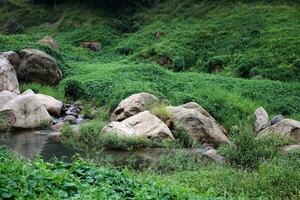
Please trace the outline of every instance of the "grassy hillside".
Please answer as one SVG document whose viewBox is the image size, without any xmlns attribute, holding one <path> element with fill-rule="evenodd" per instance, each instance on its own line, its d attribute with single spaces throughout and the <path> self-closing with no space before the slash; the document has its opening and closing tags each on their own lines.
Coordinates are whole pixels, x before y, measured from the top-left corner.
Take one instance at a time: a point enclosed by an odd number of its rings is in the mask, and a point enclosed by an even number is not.
<svg viewBox="0 0 300 200">
<path fill-rule="evenodd" d="M 272 114 L 282 114 L 299 119 L 299 104 L 300 96 L 298 92 L 300 85 L 296 83 L 285 83 L 263 80 L 265 78 L 288 81 L 299 81 L 300 37 L 300 4 L 294 1 L 257 1 L 253 2 L 243 1 L 165 1 L 150 8 L 139 9 L 134 15 L 121 19 L 110 10 L 98 8 L 92 8 L 88 5 L 66 4 L 60 5 L 54 8 L 41 5 L 33 5 L 24 0 L 16 1 L 8 0 L 1 9 L 2 14 L 0 22 L 3 28 L 8 20 L 16 20 L 23 28 L 22 33 L 17 35 L 5 34 L 0 35 L 0 50 L 17 50 L 27 47 L 34 47 L 42 49 L 58 59 L 66 77 L 59 87 L 59 97 L 63 98 L 63 90 L 66 84 L 74 83 L 81 88 L 82 99 L 93 99 L 97 105 L 107 106 L 112 110 L 120 100 L 133 93 L 143 91 L 151 92 L 173 104 L 178 104 L 190 101 L 195 101 L 202 105 L 227 128 L 246 120 L 251 117 L 255 108 L 262 105 Z M 60 51 L 56 52 L 47 47 L 39 45 L 35 42 L 47 35 L 52 35 L 60 45 Z M 90 41 L 102 41 L 103 49 L 99 52 L 93 52 L 79 48 L 79 42 Z M 217 76 L 204 74 L 215 67 L 223 68 Z M 162 57 L 170 61 L 166 65 L 161 67 L 157 62 Z M 239 76 L 248 78 L 254 77 L 262 80 L 246 80 L 233 78 Z M 184 73 L 169 72 L 168 68 L 174 71 L 187 71 Z M 135 27 L 132 31 L 125 26 Z M 192 73 L 188 71 L 204 73 Z"/>
<path fill-rule="evenodd" d="M 37 39 L 48 34 L 54 35 L 63 47 L 62 53 L 68 50 L 68 58 L 78 60 L 79 50 L 74 48 L 80 41 L 89 40 L 101 41 L 105 49 L 100 53 L 91 57 L 99 62 L 124 59 L 131 62 L 151 62 L 155 63 L 163 58 L 168 61 L 162 62 L 165 67 L 177 71 L 184 71 L 211 72 L 216 68 L 220 69 L 222 74 L 247 78 L 263 78 L 286 81 L 299 81 L 300 69 L 300 14 L 300 5 L 295 1 L 231 1 L 227 0 L 215 1 L 197 1 L 193 0 L 177 1 L 164 1 L 149 8 L 139 10 L 132 16 L 120 18 L 116 15 L 109 14 L 117 11 L 91 8 L 86 5 L 65 5 L 49 8 L 38 5 L 30 5 L 24 1 L 14 1 L 10 0 L 1 8 L 2 14 L 0 24 L 5 24 L 10 18 L 19 22 L 27 32 L 34 32 L 39 29 L 39 34 L 33 37 Z M 90 61 L 90 54 L 80 58 Z M 74 54 L 70 55 L 70 48 Z M 40 32 L 41 28 L 44 32 Z"/>
</svg>

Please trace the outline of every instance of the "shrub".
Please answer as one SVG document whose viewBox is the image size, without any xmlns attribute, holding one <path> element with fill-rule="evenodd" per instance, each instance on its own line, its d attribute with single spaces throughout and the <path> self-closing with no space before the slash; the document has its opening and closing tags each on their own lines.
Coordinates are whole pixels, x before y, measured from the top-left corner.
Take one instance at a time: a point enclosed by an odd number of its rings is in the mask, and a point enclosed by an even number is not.
<svg viewBox="0 0 300 200">
<path fill-rule="evenodd" d="M 170 119 L 171 121 L 172 115 L 173 114 L 169 112 L 166 107 L 167 107 L 167 105 L 163 103 L 159 103 L 161 104 L 157 104 L 153 106 L 150 110 L 151 113 L 160 119 L 164 122 L 167 123 Z"/>
<path fill-rule="evenodd" d="M 172 135 L 173 134 L 175 138 L 177 143 L 181 145 L 180 146 L 187 148 L 193 147 L 196 143 L 195 139 L 194 139 L 188 134 L 186 130 L 180 127 L 176 127 L 175 130 L 172 131 Z"/>
<path fill-rule="evenodd" d="M 64 88 L 65 92 L 65 96 L 70 98 L 74 100 L 77 100 L 84 97 L 85 95 L 85 90 L 83 85 L 80 81 L 74 80 L 67 80 Z"/>
<path fill-rule="evenodd" d="M 101 134 L 100 136 L 98 145 L 103 148 L 105 149 L 112 150 L 131 150 L 135 148 L 145 148 L 151 146 L 151 140 L 142 138 L 140 137 L 127 137 L 118 135 L 116 134 L 110 133 L 108 134 Z"/>
<path fill-rule="evenodd" d="M 238 134 L 231 138 L 235 145 L 226 145 L 221 147 L 221 152 L 228 160 L 232 165 L 240 167 L 247 169 L 257 169 L 260 163 L 264 161 L 279 156 L 279 147 L 284 145 L 289 144 L 289 141 L 280 137 L 271 137 L 263 138 L 259 139 L 254 137 L 254 135 L 251 131 L 243 130 Z"/>
</svg>

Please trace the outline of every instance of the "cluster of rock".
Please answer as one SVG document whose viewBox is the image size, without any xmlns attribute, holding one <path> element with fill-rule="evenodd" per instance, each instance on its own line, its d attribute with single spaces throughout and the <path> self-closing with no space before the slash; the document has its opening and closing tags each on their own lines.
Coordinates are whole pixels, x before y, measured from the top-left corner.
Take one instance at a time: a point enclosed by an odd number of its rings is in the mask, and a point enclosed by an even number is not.
<svg viewBox="0 0 300 200">
<path fill-rule="evenodd" d="M 291 151 L 300 150 L 300 122 L 292 119 L 285 118 L 281 115 L 274 116 L 271 121 L 270 123 L 268 114 L 264 108 L 262 107 L 261 107 L 257 109 L 256 110 L 254 114 L 255 116 L 255 122 L 254 129 L 256 133 L 257 133 L 259 138 L 275 135 L 285 138 L 286 138 L 294 142 L 296 144 L 290 145 L 292 146 L 283 147 L 283 151 L 286 152 Z"/>
<path fill-rule="evenodd" d="M 28 90 L 20 94 L 19 86 L 19 82 L 33 82 L 45 85 L 56 85 L 62 78 L 62 74 L 54 58 L 41 51 L 34 49 L 23 49 L 17 53 L 12 51 L 4 52 L 0 53 L 0 128 L 5 129 L 9 128 L 32 129 L 60 122 L 60 125 L 65 122 L 76 123 L 81 120 L 79 114 L 80 110 L 78 105 L 66 105 L 50 96 L 39 94 L 35 94 L 32 90 Z M 53 120 L 53 118 L 59 118 L 59 120 Z"/>
<path fill-rule="evenodd" d="M 120 102 L 120 103 L 111 116 L 111 122 L 103 128 L 102 132 L 107 134 L 114 133 L 124 136 L 135 136 L 159 140 L 176 140 L 171 131 L 173 127 L 163 121 L 149 111 L 149 108 L 156 104 L 158 101 L 157 97 L 147 93 L 139 93 L 131 96 Z M 178 106 L 167 106 L 166 109 L 171 115 L 171 119 L 175 127 L 180 127 L 186 130 L 187 134 L 201 143 L 210 146 L 217 147 L 222 144 L 226 143 L 229 144 L 230 142 L 227 136 L 226 130 L 218 124 L 216 120 L 198 104 L 193 102 L 191 102 L 186 104 Z"/>
</svg>

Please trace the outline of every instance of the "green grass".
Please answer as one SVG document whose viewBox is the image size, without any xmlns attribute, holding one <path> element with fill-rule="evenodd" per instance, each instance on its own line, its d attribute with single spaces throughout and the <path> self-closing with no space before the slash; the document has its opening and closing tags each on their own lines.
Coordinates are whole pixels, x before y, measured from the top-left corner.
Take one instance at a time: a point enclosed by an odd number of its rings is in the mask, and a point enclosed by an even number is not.
<svg viewBox="0 0 300 200">
<path fill-rule="evenodd" d="M 40 160 L 31 161 L 27 161 L 14 158 L 5 150 L 1 147 L 0 154 L 0 198 L 3 199 L 197 199 L 195 194 L 189 194 L 189 190 L 171 186 L 169 187 L 158 181 L 144 181 L 129 173 L 125 170 L 122 172 L 112 169 L 96 166 L 90 162 L 86 162 L 78 158 L 71 163 L 65 163 L 57 161 L 51 163 L 47 163 Z"/>
</svg>

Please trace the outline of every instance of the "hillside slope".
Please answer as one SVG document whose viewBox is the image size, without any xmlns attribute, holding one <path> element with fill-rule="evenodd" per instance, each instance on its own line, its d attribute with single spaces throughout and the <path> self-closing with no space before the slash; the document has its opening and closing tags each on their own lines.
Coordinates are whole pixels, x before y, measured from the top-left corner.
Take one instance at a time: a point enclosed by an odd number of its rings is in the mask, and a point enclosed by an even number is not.
<svg viewBox="0 0 300 200">
<path fill-rule="evenodd" d="M 100 40 L 107 49 L 99 55 L 99 60 L 103 60 L 103 53 L 111 62 L 112 55 L 123 56 L 137 62 L 158 62 L 168 68 L 177 71 L 185 71 L 189 70 L 205 72 L 216 72 L 221 71 L 227 75 L 238 76 L 246 78 L 264 78 L 287 81 L 298 81 L 300 76 L 300 5 L 294 1 L 256 1 L 248 3 L 247 1 L 197 1 L 193 0 L 177 1 L 166 1 L 152 6 L 152 8 L 142 9 L 133 15 L 121 20 L 114 15 L 106 14 L 114 11 L 99 8 L 95 9 L 80 5 L 63 5 L 52 8 L 29 4 L 24 1 L 10 1 L 1 10 L 3 14 L 0 20 L 1 26 L 10 19 L 18 21 L 27 31 L 34 30 L 37 26 L 47 32 L 59 33 L 58 37 L 62 38 L 65 45 L 77 45 L 80 41 L 89 40 Z M 126 33 L 121 31 L 131 32 Z"/>
<path fill-rule="evenodd" d="M 84 91 L 79 91 L 83 99 L 93 100 L 96 104 L 113 109 L 120 100 L 135 92 L 145 91 L 155 94 L 173 104 L 177 104 L 194 101 L 202 105 L 227 128 L 250 119 L 255 108 L 262 105 L 272 114 L 281 114 L 299 119 L 300 83 L 286 83 L 264 80 L 264 78 L 286 81 L 299 81 L 300 37 L 300 4 L 295 1 L 272 1 L 268 3 L 264 1 L 257 1 L 249 3 L 245 1 L 164 1 L 149 8 L 140 8 L 134 15 L 124 18 L 118 18 L 118 15 L 110 14 L 114 11 L 100 8 L 93 8 L 89 5 L 69 4 L 58 5 L 54 8 L 41 5 L 33 5 L 24 0 L 6 0 L 1 9 L 0 23 L 3 28 L 10 19 L 18 22 L 22 28 L 21 34 L 0 34 L 0 51 L 17 50 L 27 47 L 34 47 L 44 50 L 59 60 L 60 64 L 64 71 L 66 78 L 57 89 L 62 92 L 65 85 L 72 84 Z M 60 51 L 57 52 L 35 42 L 47 35 L 52 35 L 60 45 Z M 99 52 L 93 52 L 80 48 L 79 44 L 84 41 L 102 41 L 103 49 Z M 233 78 L 239 76 L 247 78 L 254 77 L 263 80 L 248 80 Z M 210 75 L 205 72 L 214 72 L 219 71 L 218 75 Z"/>
</svg>

